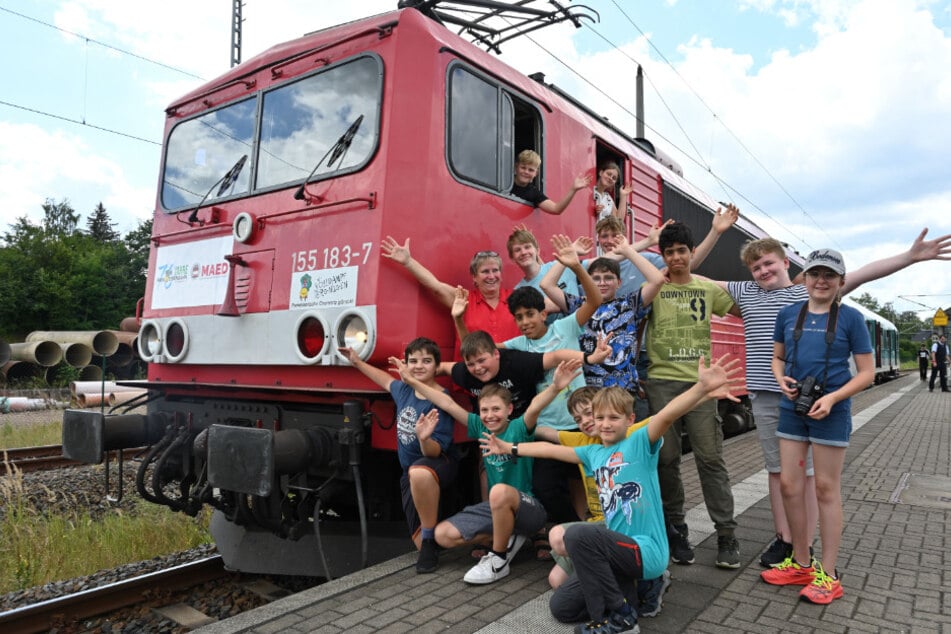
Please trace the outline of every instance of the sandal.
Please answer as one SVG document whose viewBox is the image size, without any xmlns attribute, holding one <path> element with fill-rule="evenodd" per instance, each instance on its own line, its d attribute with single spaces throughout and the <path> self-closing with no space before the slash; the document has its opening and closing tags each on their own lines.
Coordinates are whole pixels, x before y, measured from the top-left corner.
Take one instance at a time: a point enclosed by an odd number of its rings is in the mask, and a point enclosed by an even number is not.
<svg viewBox="0 0 951 634">
<path fill-rule="evenodd" d="M 533 536 L 533 545 L 536 560 L 541 561 L 548 561 L 552 560 L 551 550 L 551 546 L 548 540 L 547 528 L 543 528 Z"/>
</svg>

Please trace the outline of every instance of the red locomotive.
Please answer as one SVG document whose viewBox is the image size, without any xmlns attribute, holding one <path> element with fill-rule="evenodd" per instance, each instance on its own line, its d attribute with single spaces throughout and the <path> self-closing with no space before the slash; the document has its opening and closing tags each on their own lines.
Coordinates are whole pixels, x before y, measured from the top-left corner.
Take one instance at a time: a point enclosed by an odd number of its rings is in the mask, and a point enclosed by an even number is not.
<svg viewBox="0 0 951 634">
<path fill-rule="evenodd" d="M 509 195 L 516 152 L 531 147 L 543 157 L 538 186 L 559 191 L 581 170 L 610 159 L 622 167 L 622 181 L 635 183 L 628 214 L 630 238 L 637 239 L 664 217 L 689 223 L 699 238 L 707 232 L 716 202 L 685 180 L 679 169 L 644 139 L 634 139 L 541 78 L 524 76 L 415 8 L 406 8 L 316 32 L 272 48 L 173 102 L 166 110 L 165 139 L 139 342 L 140 354 L 148 363 L 149 413 L 113 415 L 68 410 L 64 418 L 64 447 L 70 457 L 98 463 L 106 449 L 151 446 L 139 469 L 138 490 L 146 499 L 192 514 L 208 503 L 216 509 L 211 529 L 228 566 L 239 570 L 334 576 L 386 556 L 386 533 L 404 552 L 409 545 L 401 519 L 392 401 L 336 352 L 344 344 L 379 366 L 420 334 L 437 340 L 446 360 L 453 357 L 454 332 L 446 311 L 398 267 L 380 257 L 380 241 L 389 235 L 412 238 L 413 255 L 444 281 L 467 285 L 466 264 L 473 251 L 499 247 L 516 224 L 526 223 L 545 245 L 551 234 L 594 235 L 590 198 L 579 194 L 561 216 L 547 215 Z M 746 224 L 729 232 L 701 272 L 718 279 L 749 279 L 737 256 L 741 240 L 761 232 Z M 720 350 L 743 355 L 741 323 L 733 318 L 719 321 L 714 337 Z M 721 412 L 734 427 L 749 424 L 748 414 L 742 408 Z M 471 498 L 467 487 L 460 487 L 458 503 Z"/>
</svg>

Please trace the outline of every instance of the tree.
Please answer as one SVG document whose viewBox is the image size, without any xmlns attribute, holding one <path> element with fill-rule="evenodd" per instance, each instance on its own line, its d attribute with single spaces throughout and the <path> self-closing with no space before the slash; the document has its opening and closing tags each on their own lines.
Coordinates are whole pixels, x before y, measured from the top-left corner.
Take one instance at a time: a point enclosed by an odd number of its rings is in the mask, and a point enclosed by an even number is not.
<svg viewBox="0 0 951 634">
<path fill-rule="evenodd" d="M 114 242 L 118 240 L 120 236 L 114 229 L 115 223 L 110 222 L 109 216 L 101 201 L 87 219 L 87 231 L 88 235 L 101 242 Z"/>
<path fill-rule="evenodd" d="M 47 199 L 42 206 L 44 213 L 43 227 L 48 234 L 62 237 L 71 235 L 77 231 L 78 224 L 80 217 L 69 204 L 68 199 L 64 199 L 61 203 L 57 203 L 52 199 Z"/>
<path fill-rule="evenodd" d="M 66 201 L 59 203 L 49 199 L 43 204 L 44 218 L 42 226 L 33 225 L 25 218 L 18 218 L 0 240 L 0 337 L 8 341 L 20 341 L 32 330 L 81 330 L 117 328 L 122 318 L 133 314 L 138 300 L 144 294 L 151 221 L 145 222 L 123 239 L 108 239 L 109 232 L 115 233 L 101 203 L 91 215 L 89 234 L 76 229 L 79 218 Z"/>
</svg>

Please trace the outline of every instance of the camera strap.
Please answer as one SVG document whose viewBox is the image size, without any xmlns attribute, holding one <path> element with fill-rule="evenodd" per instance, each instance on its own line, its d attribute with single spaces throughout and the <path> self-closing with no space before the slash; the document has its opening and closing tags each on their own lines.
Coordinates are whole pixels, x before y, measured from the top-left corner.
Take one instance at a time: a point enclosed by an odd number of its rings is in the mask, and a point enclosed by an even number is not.
<svg viewBox="0 0 951 634">
<path fill-rule="evenodd" d="M 830 307 L 826 326 L 825 337 L 826 348 L 823 375 L 821 384 L 823 391 L 825 390 L 831 345 L 834 341 L 838 315 L 838 302 L 834 301 Z M 806 316 L 808 312 L 808 301 L 803 303 L 799 312 L 796 323 L 793 330 L 793 338 L 794 344 L 792 357 L 794 366 L 797 358 L 798 348 L 798 342 L 803 333 L 803 327 Z"/>
</svg>

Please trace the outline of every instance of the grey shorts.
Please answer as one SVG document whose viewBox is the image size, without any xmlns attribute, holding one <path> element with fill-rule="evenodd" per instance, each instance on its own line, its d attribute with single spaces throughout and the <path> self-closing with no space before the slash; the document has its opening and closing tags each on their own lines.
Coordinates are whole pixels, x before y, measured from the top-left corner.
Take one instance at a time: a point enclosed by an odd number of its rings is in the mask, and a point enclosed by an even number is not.
<svg viewBox="0 0 951 634">
<path fill-rule="evenodd" d="M 779 407 L 784 395 L 780 392 L 760 390 L 756 391 L 751 390 L 749 394 L 754 418 L 758 433 L 767 473 L 780 473 L 779 439 L 776 434 L 779 422 Z M 814 475 L 812 459 L 812 451 L 810 447 L 807 453 L 806 464 L 806 474 L 810 476 Z"/>
<path fill-rule="evenodd" d="M 492 535 L 493 531 L 491 509 L 489 501 L 484 501 L 473 505 L 467 506 L 461 511 L 445 520 L 456 528 L 466 542 L 472 541 L 476 535 L 483 534 Z M 514 534 L 532 535 L 538 531 L 545 525 L 547 514 L 543 506 L 537 499 L 520 491 L 520 503 L 515 515 Z"/>
</svg>

